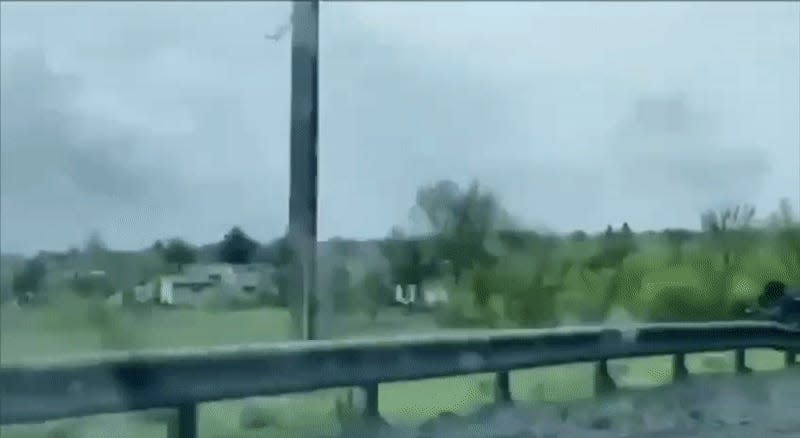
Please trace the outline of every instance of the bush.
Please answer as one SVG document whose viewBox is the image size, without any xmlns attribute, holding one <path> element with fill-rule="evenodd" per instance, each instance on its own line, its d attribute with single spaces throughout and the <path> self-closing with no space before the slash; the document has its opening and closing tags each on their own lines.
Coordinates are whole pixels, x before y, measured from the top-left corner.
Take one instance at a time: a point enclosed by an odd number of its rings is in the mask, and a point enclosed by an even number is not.
<svg viewBox="0 0 800 438">
<path fill-rule="evenodd" d="M 376 320 L 381 307 L 388 305 L 393 301 L 393 292 L 391 288 L 378 272 L 369 272 L 364 276 L 360 286 L 361 298 L 360 300 L 364 309 L 372 321 Z"/>
<path fill-rule="evenodd" d="M 46 266 L 39 258 L 33 258 L 26 261 L 24 265 L 20 271 L 14 273 L 12 281 L 12 289 L 19 302 L 27 303 L 39 295 L 42 288 L 42 284 L 46 273 Z"/>
<path fill-rule="evenodd" d="M 490 297 L 492 296 L 491 274 L 487 268 L 483 267 L 478 267 L 473 272 L 471 280 L 471 289 L 473 293 L 474 304 L 476 307 L 483 308 L 488 306 Z"/>
<path fill-rule="evenodd" d="M 560 287 L 552 284 L 559 274 L 547 271 L 550 259 L 543 255 L 536 259 L 525 253 L 512 253 L 499 259 L 492 268 L 479 268 L 472 272 L 471 307 L 484 307 L 480 310 L 481 318 L 493 326 L 498 312 L 490 305 L 495 297 L 501 304 L 500 312 L 508 321 L 520 326 L 547 326 L 555 324 L 555 295 Z M 549 283 L 544 280 L 548 274 L 551 279 Z"/>
<path fill-rule="evenodd" d="M 551 327 L 557 325 L 558 321 L 555 310 L 555 306 L 556 302 L 555 298 L 559 288 L 556 286 L 551 286 L 545 285 L 538 281 L 534 280 L 526 285 L 513 289 L 507 294 L 504 302 L 505 306 L 504 310 L 506 315 L 510 320 L 519 325 L 525 327 Z"/>
<path fill-rule="evenodd" d="M 215 311 L 222 311 L 245 310 L 265 306 L 268 299 L 266 291 L 259 291 L 252 294 L 246 294 L 235 289 L 232 287 L 223 285 L 217 290 L 210 291 L 207 299 L 202 303 L 201 307 L 208 310 Z M 280 299 L 275 297 L 274 302 Z"/>
<path fill-rule="evenodd" d="M 691 286 L 666 286 L 657 292 L 649 307 L 648 320 L 658 322 L 681 321 L 701 321 L 707 319 L 708 313 L 708 308 L 707 303 L 702 303 L 701 294 L 703 293 L 695 287 Z"/>
<path fill-rule="evenodd" d="M 434 311 L 434 317 L 436 322 L 440 327 L 455 328 L 480 328 L 486 326 L 486 321 L 480 316 L 468 311 L 463 306 L 446 305 Z"/>
<path fill-rule="evenodd" d="M 609 292 L 610 281 L 613 271 L 593 272 L 578 266 L 573 266 L 564 277 L 563 291 L 559 291 L 555 299 L 555 308 L 560 320 L 576 319 L 580 322 L 599 322 L 603 321 L 611 304 Z"/>
<path fill-rule="evenodd" d="M 73 291 L 80 296 L 86 298 L 91 298 L 95 297 L 106 298 L 114 294 L 114 288 L 109 278 L 103 275 L 90 275 L 86 276 L 78 275 L 72 279 L 70 286 Z"/>
</svg>

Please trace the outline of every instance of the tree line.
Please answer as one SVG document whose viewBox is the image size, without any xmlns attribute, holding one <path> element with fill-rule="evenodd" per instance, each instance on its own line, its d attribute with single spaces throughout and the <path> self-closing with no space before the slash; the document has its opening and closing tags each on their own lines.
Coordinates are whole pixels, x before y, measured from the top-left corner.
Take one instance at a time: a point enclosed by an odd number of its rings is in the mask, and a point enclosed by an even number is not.
<svg viewBox="0 0 800 438">
<path fill-rule="evenodd" d="M 335 297 L 336 311 L 351 307 L 365 309 L 374 319 L 382 306 L 392 299 L 394 285 L 406 290 L 413 287 L 421 294 L 429 281 L 447 279 L 460 297 L 476 310 L 481 324 L 493 324 L 502 317 L 521 325 L 548 325 L 565 301 L 582 320 L 597 321 L 607 316 L 613 306 L 623 303 L 646 318 L 658 320 L 724 318 L 739 315 L 745 298 L 728 295 L 742 275 L 761 281 L 776 279 L 789 283 L 800 283 L 800 229 L 787 200 L 782 202 L 777 212 L 771 215 L 769 228 L 755 225 L 755 208 L 746 204 L 700 214 L 700 230 L 668 229 L 657 232 L 635 232 L 625 220 L 617 227 L 608 225 L 603 233 L 593 234 L 580 230 L 564 235 L 528 230 L 516 224 L 493 193 L 475 182 L 464 187 L 445 179 L 419 188 L 412 208 L 421 214 L 426 232 L 413 235 L 396 226 L 375 243 L 387 266 L 386 272 L 371 271 L 355 280 L 343 261 L 356 256 L 360 243 L 339 239 L 331 242 L 340 255 L 324 285 L 325 293 Z M 291 253 L 286 236 L 262 245 L 235 226 L 216 244 L 200 248 L 180 239 L 158 241 L 150 248 L 172 272 L 180 272 L 185 265 L 201 261 L 216 261 L 233 264 L 267 263 L 276 267 L 274 280 L 284 303 L 288 300 Z M 703 279 L 702 292 L 695 286 L 674 284 L 649 297 L 642 289 L 645 277 L 656 269 L 679 273 L 690 269 Z M 22 301 L 36 295 L 47 268 L 39 256 L 28 260 L 14 275 L 13 290 Z M 99 236 L 91 237 L 83 252 L 93 257 L 106 251 Z M 749 261 L 758 248 L 767 248 L 771 258 L 763 266 Z M 648 260 L 652 240 L 667 250 L 657 261 Z M 107 285 L 89 286 L 86 279 L 79 289 L 107 289 Z M 449 306 L 453 314 L 446 317 L 456 320 L 465 318 Z M 570 297 L 577 284 L 586 291 Z"/>
</svg>

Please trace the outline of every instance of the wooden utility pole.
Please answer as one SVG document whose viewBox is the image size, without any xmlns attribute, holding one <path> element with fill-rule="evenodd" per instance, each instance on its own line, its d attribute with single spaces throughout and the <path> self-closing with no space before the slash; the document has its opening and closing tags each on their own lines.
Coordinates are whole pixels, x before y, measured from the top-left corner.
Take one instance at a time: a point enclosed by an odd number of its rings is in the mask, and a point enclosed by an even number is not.
<svg viewBox="0 0 800 438">
<path fill-rule="evenodd" d="M 293 254 L 290 284 L 290 306 L 295 330 L 300 329 L 303 339 L 315 339 L 317 335 L 316 259 L 317 237 L 318 159 L 318 96 L 319 4 L 318 0 L 293 1 L 291 51 L 291 114 L 290 157 L 289 243 Z"/>
</svg>

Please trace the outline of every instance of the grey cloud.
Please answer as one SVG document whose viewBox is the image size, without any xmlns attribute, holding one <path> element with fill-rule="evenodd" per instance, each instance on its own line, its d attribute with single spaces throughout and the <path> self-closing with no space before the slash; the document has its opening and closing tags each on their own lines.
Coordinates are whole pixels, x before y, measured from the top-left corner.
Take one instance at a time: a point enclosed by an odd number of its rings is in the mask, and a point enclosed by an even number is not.
<svg viewBox="0 0 800 438">
<path fill-rule="evenodd" d="M 405 222 L 414 200 L 414 192 L 420 185 L 447 178 L 465 183 L 474 178 L 485 180 L 497 171 L 499 163 L 508 164 L 510 155 L 532 143 L 526 106 L 515 96 L 507 93 L 493 80 L 445 56 L 381 38 L 381 34 L 358 20 L 357 15 L 338 6 L 327 11 L 321 44 L 321 79 L 320 183 L 321 191 L 320 221 L 322 234 L 348 232 L 361 238 L 387 234 L 391 225 Z M 353 228 L 353 215 L 359 218 Z"/>
<path fill-rule="evenodd" d="M 698 212 L 709 203 L 794 196 L 800 183 L 796 169 L 800 103 L 798 99 L 799 50 L 797 7 L 721 6 L 644 4 L 632 6 L 462 3 L 454 5 L 334 2 L 322 4 L 320 75 L 320 236 L 374 237 L 405 221 L 417 187 L 443 177 L 465 183 L 475 177 L 498 194 L 513 215 L 525 223 L 594 230 L 627 219 L 638 228 L 696 225 Z M 51 4 L 2 3 L 3 128 L 3 245 L 14 249 L 57 248 L 80 242 L 91 229 L 99 229 L 112 246 L 138 247 L 164 236 L 179 235 L 197 243 L 218 239 L 235 224 L 262 241 L 284 232 L 287 223 L 290 41 L 268 42 L 262 36 L 288 19 L 289 3 L 121 3 Z M 16 62 L 9 57 L 23 43 L 41 48 L 52 68 L 31 69 L 12 87 L 7 86 Z M 656 117 L 635 106 L 637 96 L 655 97 L 655 114 L 671 90 L 685 90 L 685 105 Z M 32 139 L 26 150 L 7 142 L 6 137 Z M 11 100 L 17 111 L 4 111 Z"/>
<path fill-rule="evenodd" d="M 267 239 L 283 232 L 288 154 L 288 117 L 283 117 L 284 102 L 281 69 L 288 67 L 283 56 L 253 57 L 269 49 L 261 38 L 257 16 L 253 13 L 241 32 L 229 32 L 242 17 L 241 13 L 215 13 L 214 8 L 166 5 L 156 10 L 129 4 L 72 6 L 53 5 L 69 18 L 61 21 L 30 4 L 11 9 L 3 4 L 3 210 L 3 247 L 11 250 L 56 249 L 81 241 L 91 229 L 99 229 L 112 247 L 139 248 L 162 236 L 179 235 L 199 243 L 217 239 L 234 224 L 242 225 L 257 238 Z M 43 63 L 20 63 L 13 53 L 30 54 L 12 42 L 29 40 L 8 38 L 38 33 L 40 57 L 60 66 L 58 74 Z M 98 23 L 94 30 L 107 37 L 99 38 L 78 24 L 89 18 Z M 97 106 L 95 96 L 112 105 Z"/>
<path fill-rule="evenodd" d="M 83 117 L 75 110 L 74 98 L 81 93 L 79 80 L 75 77 L 57 74 L 50 70 L 41 50 L 3 55 L 10 57 L 9 68 L 3 72 L 2 89 L 2 190 L 6 192 L 15 188 L 18 184 L 32 179 L 57 184 L 65 177 L 80 192 L 86 195 L 104 197 L 106 202 L 127 203 L 148 196 L 154 174 L 125 158 L 137 139 L 134 134 L 119 126 L 104 126 L 105 121 Z M 47 196 L 49 189 L 44 185 L 38 195 Z"/>
<path fill-rule="evenodd" d="M 656 198 L 678 209 L 701 209 L 725 202 L 751 202 L 759 195 L 771 167 L 766 149 L 757 144 L 733 143 L 720 132 L 725 127 L 717 124 L 714 116 L 695 109 L 687 97 L 679 95 L 640 99 L 627 118 L 622 121 L 611 141 L 614 162 L 618 170 L 620 188 L 626 196 L 642 199 Z"/>
</svg>

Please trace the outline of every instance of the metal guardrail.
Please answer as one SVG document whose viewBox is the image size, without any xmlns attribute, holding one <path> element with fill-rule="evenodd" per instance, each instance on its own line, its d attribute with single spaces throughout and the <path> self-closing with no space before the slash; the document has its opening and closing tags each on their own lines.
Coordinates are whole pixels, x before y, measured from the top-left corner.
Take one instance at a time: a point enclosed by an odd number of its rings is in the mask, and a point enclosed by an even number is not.
<svg viewBox="0 0 800 438">
<path fill-rule="evenodd" d="M 500 401 L 510 401 L 508 371 L 518 369 L 578 362 L 597 362 L 595 381 L 598 393 L 615 388 L 605 362 L 610 359 L 658 355 L 673 355 L 674 378 L 682 378 L 688 374 L 684 361 L 685 354 L 698 352 L 736 350 L 737 371 L 745 372 L 744 351 L 749 348 L 770 348 L 785 351 L 787 366 L 797 363 L 795 353 L 800 350 L 800 331 L 770 322 L 731 322 L 688 324 L 652 324 L 613 328 L 607 327 L 562 328 L 542 330 L 502 330 L 379 339 L 293 342 L 289 343 L 162 351 L 119 352 L 80 357 L 66 361 L 0 366 L 0 424 L 31 423 L 62 418 L 160 408 L 178 408 L 178 415 L 173 427 L 173 436 L 197 437 L 196 404 L 204 402 L 317 390 L 327 388 L 358 386 L 365 388 L 367 396 L 366 415 L 378 415 L 378 383 L 490 372 L 497 373 L 496 396 Z"/>
</svg>

